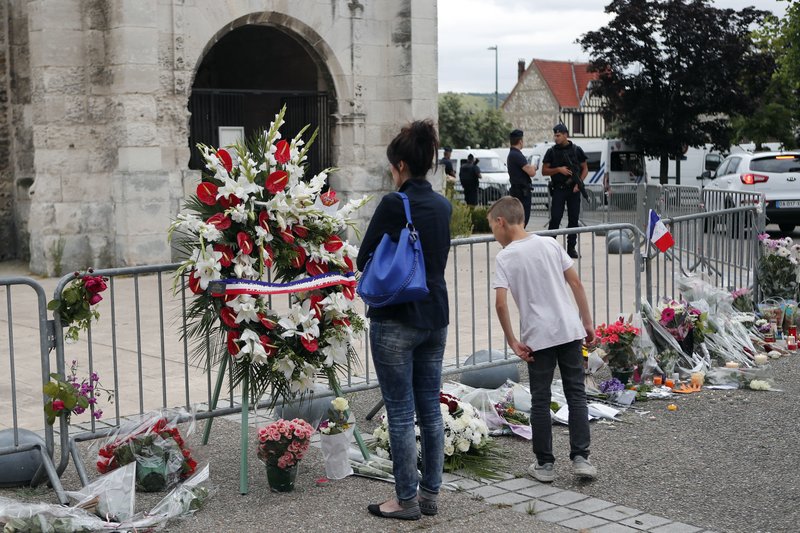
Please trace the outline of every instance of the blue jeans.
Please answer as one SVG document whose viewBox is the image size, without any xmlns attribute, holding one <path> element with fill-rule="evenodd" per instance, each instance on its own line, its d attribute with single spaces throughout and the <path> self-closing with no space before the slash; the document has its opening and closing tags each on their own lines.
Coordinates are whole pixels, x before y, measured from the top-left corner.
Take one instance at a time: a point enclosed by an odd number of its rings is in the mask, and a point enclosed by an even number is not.
<svg viewBox="0 0 800 533">
<path fill-rule="evenodd" d="M 416 499 L 418 487 L 430 495 L 437 495 L 440 489 L 444 460 L 444 429 L 439 400 L 443 354 L 447 335 L 447 328 L 429 330 L 412 327 L 397 321 L 372 321 L 370 325 L 370 339 L 374 363 L 387 413 L 397 499 L 402 502 Z M 417 470 L 417 451 L 414 420 L 415 411 L 420 426 L 422 457 L 422 477 L 420 481 Z"/>
<path fill-rule="evenodd" d="M 585 458 L 589 457 L 590 434 L 587 403 L 584 382 L 584 370 L 581 346 L 582 339 L 533 352 L 534 362 L 528 364 L 532 402 L 531 417 L 533 451 L 540 465 L 547 463 L 554 463 L 555 459 L 552 450 L 552 422 L 550 414 L 551 388 L 556 363 L 559 366 L 565 395 L 569 410 L 570 460 L 580 455 Z"/>
</svg>

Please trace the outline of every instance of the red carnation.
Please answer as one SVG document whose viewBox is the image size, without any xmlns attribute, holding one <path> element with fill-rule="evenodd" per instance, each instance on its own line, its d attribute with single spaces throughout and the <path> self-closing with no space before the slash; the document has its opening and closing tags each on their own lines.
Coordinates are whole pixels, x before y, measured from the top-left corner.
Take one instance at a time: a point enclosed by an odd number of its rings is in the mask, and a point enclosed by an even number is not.
<svg viewBox="0 0 800 533">
<path fill-rule="evenodd" d="M 288 172 L 281 170 L 277 170 L 279 171 L 272 172 L 268 177 L 265 184 L 268 191 L 273 194 L 277 194 L 279 192 L 284 190 L 288 182 Z"/>
<path fill-rule="evenodd" d="M 254 245 L 252 239 L 246 232 L 242 231 L 237 234 L 237 242 L 240 249 L 243 254 L 248 255 L 252 253 Z"/>
<path fill-rule="evenodd" d="M 222 213 L 216 213 L 207 219 L 207 223 L 215 226 L 217 230 L 223 231 L 231 226 L 231 220 Z"/>
<path fill-rule="evenodd" d="M 307 262 L 305 266 L 307 271 L 310 276 L 314 276 L 325 273 L 329 271 L 328 265 L 325 263 L 312 260 Z"/>
<path fill-rule="evenodd" d="M 223 323 L 228 327 L 232 329 L 236 329 L 240 326 L 236 322 L 236 313 L 232 308 L 228 306 L 224 306 L 220 311 L 220 317 Z"/>
<path fill-rule="evenodd" d="M 224 149 L 219 149 L 217 152 L 217 156 L 222 163 L 226 171 L 231 172 L 232 168 L 232 159 L 229 153 Z"/>
<path fill-rule="evenodd" d="M 290 159 L 290 147 L 289 143 L 285 140 L 280 140 L 276 145 L 276 149 L 275 158 L 277 162 L 283 164 L 287 163 Z"/>
<path fill-rule="evenodd" d="M 229 330 L 227 334 L 227 348 L 230 355 L 234 356 L 238 354 L 240 350 L 239 346 L 236 342 L 240 336 L 240 332 L 237 330 Z"/>
<path fill-rule="evenodd" d="M 332 189 L 328 189 L 330 190 L 320 195 L 320 199 L 323 205 L 328 206 L 333 205 L 339 201 L 334 190 Z"/>
<path fill-rule="evenodd" d="M 210 206 L 216 205 L 217 199 L 218 188 L 215 184 L 208 182 L 201 182 L 197 187 L 196 192 L 198 199 L 203 203 Z"/>
<path fill-rule="evenodd" d="M 314 338 L 310 340 L 303 336 L 301 336 L 301 342 L 307 351 L 311 352 L 315 352 L 318 348 L 318 340 Z"/>
<path fill-rule="evenodd" d="M 343 241 L 336 235 L 331 235 L 326 241 L 324 245 L 325 250 L 331 253 L 333 253 L 341 249 L 344 245 Z"/>
<path fill-rule="evenodd" d="M 224 267 L 229 267 L 232 263 L 234 257 L 234 253 L 232 248 L 223 244 L 215 244 L 213 247 L 214 250 L 222 253 L 222 257 L 220 259 L 220 264 Z"/>
<path fill-rule="evenodd" d="M 302 268 L 305 263 L 307 255 L 305 251 L 302 247 L 298 246 L 294 246 L 293 249 L 297 254 L 290 260 L 290 265 L 294 268 L 298 268 L 296 269 Z"/>
</svg>

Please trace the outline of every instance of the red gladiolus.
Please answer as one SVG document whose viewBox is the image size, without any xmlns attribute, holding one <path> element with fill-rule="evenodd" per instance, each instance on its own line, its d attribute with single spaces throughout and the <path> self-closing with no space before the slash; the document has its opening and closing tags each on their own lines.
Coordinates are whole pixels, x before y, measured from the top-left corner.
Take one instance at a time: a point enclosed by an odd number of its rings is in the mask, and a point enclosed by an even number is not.
<svg viewBox="0 0 800 533">
<path fill-rule="evenodd" d="M 241 199 L 234 195 L 230 195 L 228 196 L 224 196 L 219 199 L 220 206 L 224 209 L 228 209 L 231 207 L 235 207 L 241 203 Z"/>
<path fill-rule="evenodd" d="M 282 239 L 283 240 L 288 244 L 292 244 L 295 240 L 294 236 L 291 231 L 288 227 L 283 230 L 281 230 L 279 234 Z"/>
<path fill-rule="evenodd" d="M 203 203 L 210 206 L 216 205 L 217 199 L 218 188 L 215 184 L 208 182 L 201 182 L 197 187 L 196 192 L 198 199 Z"/>
<path fill-rule="evenodd" d="M 302 225 L 298 224 L 292 227 L 292 229 L 297 236 L 301 238 L 306 238 L 309 232 L 309 229 Z"/>
<path fill-rule="evenodd" d="M 307 351 L 311 352 L 315 352 L 318 348 L 318 339 L 308 339 L 301 335 L 301 342 Z"/>
<path fill-rule="evenodd" d="M 344 244 L 340 237 L 336 235 L 331 235 L 326 241 L 324 245 L 325 250 L 331 253 L 335 252 L 342 248 Z"/>
<path fill-rule="evenodd" d="M 305 263 L 307 256 L 305 251 L 302 247 L 296 246 L 292 249 L 297 253 L 290 261 L 290 265 L 294 268 L 298 268 L 296 269 L 302 268 Z"/>
<path fill-rule="evenodd" d="M 232 159 L 229 153 L 224 149 L 219 149 L 217 152 L 217 156 L 222 163 L 225 169 L 230 173 L 232 169 Z"/>
<path fill-rule="evenodd" d="M 229 330 L 227 333 L 227 349 L 230 355 L 234 356 L 238 354 L 240 350 L 240 348 L 236 342 L 240 336 L 240 332 L 236 330 Z"/>
<path fill-rule="evenodd" d="M 307 271 L 310 276 L 314 276 L 328 272 L 329 268 L 327 264 L 311 260 L 307 262 L 305 266 Z"/>
<path fill-rule="evenodd" d="M 276 149 L 275 158 L 277 162 L 283 164 L 287 163 L 290 159 L 290 144 L 285 140 L 280 140 L 276 145 Z"/>
<path fill-rule="evenodd" d="M 221 244 L 215 244 L 213 247 L 214 251 L 221 252 L 222 256 L 220 259 L 220 264 L 224 267 L 229 267 L 232 263 L 234 257 L 234 253 L 231 247 Z"/>
<path fill-rule="evenodd" d="M 261 227 L 266 230 L 269 230 L 268 222 L 269 220 L 269 214 L 267 210 L 263 210 L 259 212 L 258 218 L 258 222 Z"/>
<path fill-rule="evenodd" d="M 288 173 L 282 170 L 278 170 L 270 174 L 267 179 L 265 185 L 268 191 L 273 194 L 277 194 L 278 192 L 283 191 L 288 183 Z"/>
<path fill-rule="evenodd" d="M 320 195 L 320 199 L 323 205 L 328 206 L 333 205 L 339 201 L 334 190 L 330 188 L 328 191 Z"/>
<path fill-rule="evenodd" d="M 237 234 L 237 242 L 240 249 L 243 254 L 248 255 L 253 251 L 254 247 L 253 242 L 250 236 L 246 232 L 242 231 Z"/>
<path fill-rule="evenodd" d="M 207 223 L 215 226 L 217 230 L 223 231 L 231 226 L 231 220 L 222 213 L 216 213 L 207 219 Z"/>
<path fill-rule="evenodd" d="M 52 401 L 52 406 L 53 410 L 57 412 L 63 410 L 65 406 L 64 402 L 59 399 L 57 399 Z"/>
<path fill-rule="evenodd" d="M 228 306 L 224 306 L 220 311 L 220 317 L 223 323 L 229 328 L 233 329 L 237 329 L 240 325 L 236 323 L 236 313 L 232 308 Z"/>
<path fill-rule="evenodd" d="M 196 276 L 196 271 L 193 270 L 190 274 L 188 280 L 188 285 L 191 291 L 195 294 L 200 294 L 204 291 L 200 287 L 200 278 Z"/>
</svg>

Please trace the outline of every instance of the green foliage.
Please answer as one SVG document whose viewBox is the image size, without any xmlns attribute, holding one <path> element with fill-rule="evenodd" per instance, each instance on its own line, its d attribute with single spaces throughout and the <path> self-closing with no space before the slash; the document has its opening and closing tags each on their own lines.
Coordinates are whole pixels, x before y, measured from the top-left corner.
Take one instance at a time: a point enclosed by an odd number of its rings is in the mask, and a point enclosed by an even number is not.
<svg viewBox="0 0 800 533">
<path fill-rule="evenodd" d="M 64 413 L 68 421 L 73 410 L 77 407 L 85 409 L 89 408 L 89 403 L 88 398 L 80 394 L 73 385 L 58 374 L 52 373 L 50 376 L 52 380 L 43 386 L 43 392 L 48 398 L 44 405 L 44 409 L 47 419 L 48 425 L 53 425 L 57 417 Z M 63 408 L 54 408 L 53 403 L 59 400 L 63 403 Z"/>
<path fill-rule="evenodd" d="M 760 257 L 757 266 L 757 277 L 761 294 L 763 299 L 773 298 L 796 299 L 798 292 L 797 269 L 796 265 L 793 265 L 790 259 L 776 254 L 770 254 Z"/>
<path fill-rule="evenodd" d="M 710 142 L 724 149 L 730 145 L 732 128 L 728 117 L 736 113 L 746 115 L 752 113 L 756 104 L 748 94 L 769 80 L 763 69 L 769 62 L 763 51 L 754 46 L 750 27 L 764 19 L 769 13 L 748 7 L 739 11 L 714 8 L 708 0 L 666 0 L 659 2 L 612 1 L 604 10 L 613 17 L 607 26 L 583 35 L 579 41 L 584 50 L 590 52 L 591 67 L 600 77 L 593 94 L 602 98 L 607 119 L 618 122 L 620 136 L 643 150 L 646 155 L 666 158 L 671 154 L 681 154 L 685 145 L 697 147 Z M 748 92 L 745 86 L 746 74 L 759 72 L 761 76 L 751 75 L 752 86 Z"/>
<path fill-rule="evenodd" d="M 449 198 L 452 206 L 452 211 L 450 223 L 450 230 L 451 238 L 463 237 L 467 237 L 471 235 L 473 230 L 472 215 L 472 209 L 463 202 Z"/>
<path fill-rule="evenodd" d="M 473 233 L 491 233 L 488 221 L 488 207 L 476 206 L 478 207 L 473 208 L 471 214 L 472 220 Z"/>
<path fill-rule="evenodd" d="M 89 275 L 82 275 L 78 272 L 74 273 L 75 279 L 71 280 L 62 292 L 60 299 L 55 299 L 48 302 L 47 309 L 58 313 L 62 326 L 68 327 L 65 337 L 68 341 L 77 342 L 80 330 L 87 330 L 92 320 L 99 320 L 99 313 L 93 306 L 102 299 L 98 293 L 105 290 L 107 278 L 91 275 L 92 269 L 88 269 Z"/>
<path fill-rule="evenodd" d="M 502 110 L 491 108 L 485 105 L 485 101 L 469 98 L 464 95 L 452 93 L 445 93 L 439 97 L 439 129 L 441 146 L 464 147 L 495 147 L 507 144 L 507 138 L 512 127 L 506 120 Z"/>
</svg>

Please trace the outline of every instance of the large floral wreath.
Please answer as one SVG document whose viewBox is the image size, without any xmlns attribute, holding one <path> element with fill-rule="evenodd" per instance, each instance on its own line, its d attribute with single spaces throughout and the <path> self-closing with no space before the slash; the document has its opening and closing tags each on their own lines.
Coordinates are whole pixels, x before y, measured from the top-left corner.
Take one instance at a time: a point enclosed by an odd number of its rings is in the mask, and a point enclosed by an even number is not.
<svg viewBox="0 0 800 533">
<path fill-rule="evenodd" d="M 349 227 L 356 228 L 349 215 L 369 200 L 365 197 L 343 204 L 332 189 L 325 190 L 329 168 L 306 181 L 304 177 L 306 154 L 317 133 L 306 145 L 301 138 L 305 128 L 290 140 L 280 139 L 285 109 L 276 116 L 269 129 L 245 145 L 239 144 L 228 150 L 197 145 L 205 158 L 207 172 L 170 229 L 170 236 L 188 257 L 176 272 L 176 284 L 184 282 L 196 296 L 188 308 L 185 335 L 195 341 L 196 356 L 216 367 L 228 356 L 233 363 L 233 388 L 247 376 L 252 399 L 257 400 L 271 387 L 273 404 L 278 398 L 301 395 L 312 389 L 315 376 L 321 372 L 334 381 L 337 375 L 356 361 L 350 342 L 364 331 L 365 319 L 354 311 L 355 281 L 352 262 L 358 250 L 338 235 Z M 272 294 L 291 294 L 290 310 L 282 315 L 269 307 Z M 206 338 L 217 341 L 210 350 L 206 348 Z"/>
</svg>

